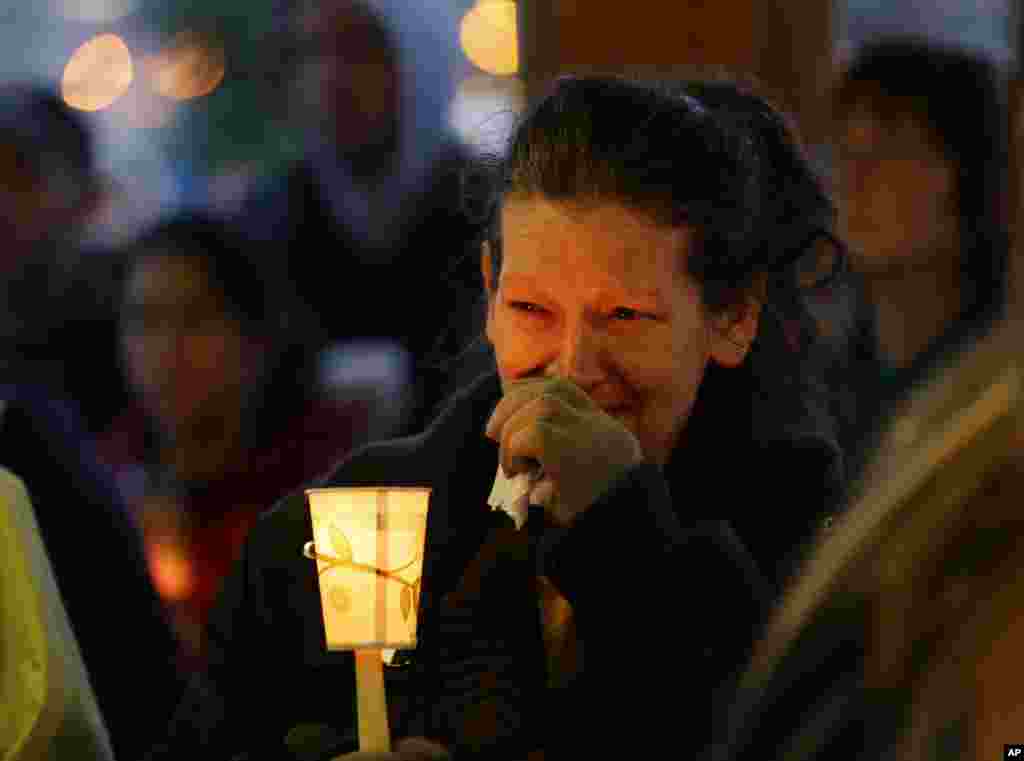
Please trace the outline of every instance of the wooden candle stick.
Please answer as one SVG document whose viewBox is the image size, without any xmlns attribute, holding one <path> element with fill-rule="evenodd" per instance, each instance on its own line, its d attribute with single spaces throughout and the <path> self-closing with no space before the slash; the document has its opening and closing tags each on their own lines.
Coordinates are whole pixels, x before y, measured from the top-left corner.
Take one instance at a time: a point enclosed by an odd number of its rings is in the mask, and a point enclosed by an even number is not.
<svg viewBox="0 0 1024 761">
<path fill-rule="evenodd" d="M 390 751 L 390 737 L 383 674 L 383 661 L 380 649 L 367 648 L 354 650 L 356 675 L 359 750 L 385 752 Z"/>
</svg>

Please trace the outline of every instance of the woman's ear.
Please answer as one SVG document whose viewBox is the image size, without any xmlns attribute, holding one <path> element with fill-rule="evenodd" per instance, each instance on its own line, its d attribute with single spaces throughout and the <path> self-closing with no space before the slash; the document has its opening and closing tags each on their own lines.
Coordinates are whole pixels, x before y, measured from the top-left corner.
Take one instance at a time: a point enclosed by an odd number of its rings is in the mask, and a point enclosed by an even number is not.
<svg viewBox="0 0 1024 761">
<path fill-rule="evenodd" d="M 745 359 L 757 334 L 762 306 L 762 299 L 752 293 L 740 303 L 712 316 L 710 322 L 710 356 L 720 366 L 730 368 L 738 367 Z"/>
</svg>

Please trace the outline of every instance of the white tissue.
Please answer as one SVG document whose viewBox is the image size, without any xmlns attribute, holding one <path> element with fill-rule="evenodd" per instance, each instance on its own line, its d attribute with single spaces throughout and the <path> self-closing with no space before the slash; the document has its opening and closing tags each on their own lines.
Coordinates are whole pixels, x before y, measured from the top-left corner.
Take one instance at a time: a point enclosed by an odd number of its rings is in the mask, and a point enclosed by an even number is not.
<svg viewBox="0 0 1024 761">
<path fill-rule="evenodd" d="M 507 477 L 499 464 L 491 493 L 488 499 L 488 504 L 495 510 L 501 510 L 507 513 L 513 520 L 517 529 L 521 528 L 527 519 L 528 507 L 531 502 L 529 495 L 540 480 L 541 472 L 537 470 L 519 474 L 511 478 Z"/>
</svg>

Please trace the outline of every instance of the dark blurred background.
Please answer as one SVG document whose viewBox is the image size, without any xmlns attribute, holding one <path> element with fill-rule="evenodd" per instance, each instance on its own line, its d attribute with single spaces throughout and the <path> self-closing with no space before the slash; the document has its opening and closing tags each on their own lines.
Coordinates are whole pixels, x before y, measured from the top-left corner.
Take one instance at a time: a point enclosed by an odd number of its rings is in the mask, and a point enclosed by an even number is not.
<svg viewBox="0 0 1024 761">
<path fill-rule="evenodd" d="M 228 205 L 240 196 L 247 181 L 288 161 L 300 152 L 300 141 L 280 93 L 291 63 L 284 36 L 287 10 L 281 0 L 46 0 L 42 2 L 16 0 L 5 7 L 0 26 L 0 78 L 38 77 L 51 80 L 75 76 L 76 104 L 87 109 L 100 132 L 102 161 L 117 189 L 110 214 L 117 219 L 101 234 L 122 236 L 174 203 L 211 200 Z M 836 62 L 859 43 L 883 33 L 914 32 L 984 50 L 1004 64 L 1010 59 L 1008 0 L 850 0 L 826 10 L 821 2 L 782 3 L 802 16 L 796 28 L 820 25 L 814 17 L 830 18 L 831 46 Z M 457 73 L 459 90 L 450 115 L 456 128 L 474 142 L 492 143 L 506 121 L 499 112 L 516 110 L 522 102 L 522 88 L 517 80 L 515 3 L 510 0 L 450 0 L 454 12 L 464 16 L 462 54 Z M 605 25 L 605 40 L 615 25 L 644 30 L 644 15 L 684 20 L 688 15 L 709 13 L 704 4 L 656 2 L 636 3 L 523 3 L 524 33 L 533 35 L 532 15 L 551 13 L 552 8 L 580 16 L 572 25 L 590 30 L 597 24 Z M 74 75 L 66 69 L 80 46 L 104 34 L 117 34 L 130 52 L 125 57 L 110 37 L 99 41 L 95 55 L 106 50 L 85 72 Z M 701 55 L 678 47 L 673 51 L 681 58 Z M 699 35 L 712 39 L 716 34 L 701 25 Z M 656 47 L 642 52 L 649 58 L 661 56 Z M 523 59 L 550 54 L 526 50 Z M 743 32 L 731 27 L 727 32 L 738 41 Z M 818 28 L 813 36 L 824 44 Z M 704 41 L 708 54 L 714 42 Z"/>
<path fill-rule="evenodd" d="M 62 81 L 67 101 L 89 115 L 100 143 L 100 161 L 115 190 L 107 220 L 97 224 L 96 235 L 122 239 L 168 209 L 180 203 L 229 205 L 241 198 L 251 179 L 273 171 L 301 154 L 301 139 L 283 91 L 300 63 L 289 39 L 289 5 L 279 0 L 184 0 L 175 3 L 156 0 L 17 0 L 3 9 L 0 19 L 0 80 Z M 460 86 L 451 110 L 452 124 L 471 141 L 490 146 L 521 101 L 521 87 L 516 80 L 515 5 L 511 2 L 485 2 L 475 9 L 472 0 L 450 0 L 453 13 L 466 16 L 462 55 L 455 73 Z"/>
</svg>

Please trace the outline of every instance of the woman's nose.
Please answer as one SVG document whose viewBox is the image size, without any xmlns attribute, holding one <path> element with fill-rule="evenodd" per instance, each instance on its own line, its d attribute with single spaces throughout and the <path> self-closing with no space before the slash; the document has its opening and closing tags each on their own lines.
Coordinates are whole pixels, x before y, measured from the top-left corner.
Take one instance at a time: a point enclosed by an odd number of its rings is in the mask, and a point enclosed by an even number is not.
<svg viewBox="0 0 1024 761">
<path fill-rule="evenodd" d="M 598 330 L 586 320 L 582 320 L 568 326 L 563 336 L 558 354 L 551 366 L 552 374 L 568 379 L 586 391 L 600 384 L 605 377 L 603 357 L 604 348 L 602 338 Z"/>
</svg>

